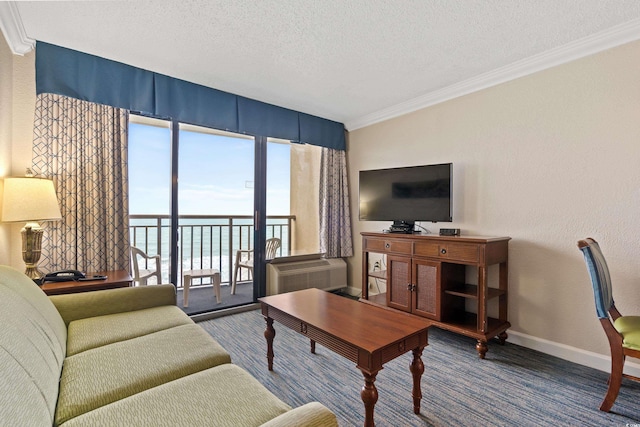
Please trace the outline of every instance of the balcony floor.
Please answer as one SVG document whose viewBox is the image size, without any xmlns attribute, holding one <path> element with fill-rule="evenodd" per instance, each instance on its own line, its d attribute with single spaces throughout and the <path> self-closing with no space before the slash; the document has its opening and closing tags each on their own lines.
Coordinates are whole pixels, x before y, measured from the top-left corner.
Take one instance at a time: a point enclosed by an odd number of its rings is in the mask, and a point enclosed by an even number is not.
<svg viewBox="0 0 640 427">
<path fill-rule="evenodd" d="M 189 307 L 183 308 L 183 289 L 179 288 L 177 294 L 177 306 L 184 310 L 189 315 L 227 308 L 234 306 L 246 304 L 253 302 L 253 282 L 243 282 L 236 285 L 236 295 L 231 295 L 231 286 L 226 284 L 221 284 L 221 302 L 217 304 L 212 286 L 208 285 L 192 285 L 189 290 Z"/>
</svg>

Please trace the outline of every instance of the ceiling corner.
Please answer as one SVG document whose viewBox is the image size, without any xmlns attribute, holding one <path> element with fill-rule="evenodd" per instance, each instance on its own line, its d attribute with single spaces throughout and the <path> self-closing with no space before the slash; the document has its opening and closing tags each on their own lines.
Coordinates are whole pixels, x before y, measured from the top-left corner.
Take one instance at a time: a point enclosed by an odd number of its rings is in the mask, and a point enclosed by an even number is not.
<svg viewBox="0 0 640 427">
<path fill-rule="evenodd" d="M 567 44 L 499 68 L 439 90 L 434 91 L 387 108 L 364 116 L 345 121 L 345 127 L 351 131 L 406 114 L 462 96 L 531 74 L 634 41 L 640 40 L 640 19 L 635 19 Z"/>
<path fill-rule="evenodd" d="M 35 41 L 27 36 L 15 1 L 0 1 L 0 28 L 12 52 L 17 55 L 23 55 L 31 51 L 35 45 Z"/>
</svg>

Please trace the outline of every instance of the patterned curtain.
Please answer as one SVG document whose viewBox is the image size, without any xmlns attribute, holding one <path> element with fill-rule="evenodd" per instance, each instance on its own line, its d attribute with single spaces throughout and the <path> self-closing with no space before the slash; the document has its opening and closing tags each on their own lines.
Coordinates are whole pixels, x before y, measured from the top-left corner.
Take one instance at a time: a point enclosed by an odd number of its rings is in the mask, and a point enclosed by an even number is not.
<svg viewBox="0 0 640 427">
<path fill-rule="evenodd" d="M 348 257 L 353 256 L 353 246 L 347 173 L 346 151 L 323 148 L 321 159 L 320 186 L 320 250 L 325 253 L 328 258 Z"/>
<path fill-rule="evenodd" d="M 44 234 L 40 268 L 46 272 L 70 268 L 92 272 L 123 269 L 130 271 L 128 199 L 127 146 L 128 111 L 53 94 L 42 94 L 37 96 L 34 124 L 33 173 L 53 179 L 56 189 L 62 215 L 62 221 L 45 223 L 47 228 Z"/>
</svg>

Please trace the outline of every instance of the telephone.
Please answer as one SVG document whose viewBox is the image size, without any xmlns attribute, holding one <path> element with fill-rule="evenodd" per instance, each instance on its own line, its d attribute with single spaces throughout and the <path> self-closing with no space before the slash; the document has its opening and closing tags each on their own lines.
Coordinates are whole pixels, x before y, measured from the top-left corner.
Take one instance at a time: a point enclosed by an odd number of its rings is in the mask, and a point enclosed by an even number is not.
<svg viewBox="0 0 640 427">
<path fill-rule="evenodd" d="M 83 279 L 87 278 L 85 274 L 77 270 L 73 270 L 69 269 L 70 270 L 63 270 L 46 274 L 43 279 L 43 282 L 48 282 L 46 281 L 55 282 L 74 281 Z"/>
</svg>

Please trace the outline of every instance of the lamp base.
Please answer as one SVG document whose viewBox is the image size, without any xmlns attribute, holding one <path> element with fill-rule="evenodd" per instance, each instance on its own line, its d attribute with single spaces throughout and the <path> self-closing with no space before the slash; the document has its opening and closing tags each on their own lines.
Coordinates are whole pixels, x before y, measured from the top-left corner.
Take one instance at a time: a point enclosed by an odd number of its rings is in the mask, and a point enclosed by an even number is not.
<svg viewBox="0 0 640 427">
<path fill-rule="evenodd" d="M 44 275 L 44 273 L 39 270 L 36 265 L 32 267 L 27 266 L 25 270 L 25 274 L 35 282 L 39 284 L 40 284 L 41 280 Z"/>
<path fill-rule="evenodd" d="M 31 222 L 33 223 L 27 223 L 21 231 L 22 239 L 22 250 L 23 260 L 26 266 L 25 275 L 26 275 L 37 283 L 40 283 L 44 274 L 38 270 L 37 265 L 41 255 L 41 249 L 43 230 L 38 223 Z"/>
</svg>

